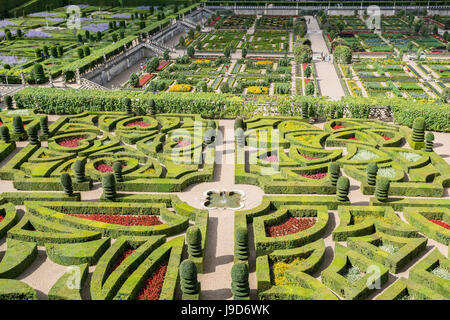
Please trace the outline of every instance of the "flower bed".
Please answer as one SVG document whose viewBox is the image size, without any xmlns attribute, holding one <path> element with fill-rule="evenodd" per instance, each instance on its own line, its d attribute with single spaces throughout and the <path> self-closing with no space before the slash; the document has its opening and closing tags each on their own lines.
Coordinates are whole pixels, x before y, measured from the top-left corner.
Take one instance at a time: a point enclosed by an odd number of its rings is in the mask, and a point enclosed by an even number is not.
<svg viewBox="0 0 450 320">
<path fill-rule="evenodd" d="M 130 215 L 108 214 L 67 214 L 74 217 L 102 222 L 127 226 L 151 226 L 163 224 L 162 223 L 157 215 Z"/>
<path fill-rule="evenodd" d="M 79 146 L 78 142 L 84 140 L 84 138 L 78 137 L 80 138 L 75 138 L 60 140 L 56 143 L 59 145 L 68 148 L 75 148 Z"/>
<path fill-rule="evenodd" d="M 247 88 L 247 93 L 250 94 L 268 94 L 269 92 L 269 88 L 267 87 L 255 86 L 251 86 Z"/>
<path fill-rule="evenodd" d="M 308 156 L 304 154 L 301 154 L 299 155 L 308 160 L 316 160 L 320 158 L 318 157 Z"/>
<path fill-rule="evenodd" d="M 280 261 L 273 264 L 272 269 L 272 279 L 274 284 L 277 285 L 283 285 L 288 284 L 288 282 L 285 276 L 286 271 L 294 267 L 299 265 L 306 260 L 298 257 L 291 262 L 292 263 L 287 263 L 283 261 Z"/>
<path fill-rule="evenodd" d="M 183 84 L 175 84 L 168 90 L 171 92 L 190 92 L 192 90 L 192 86 L 191 85 Z"/>
<path fill-rule="evenodd" d="M 286 221 L 279 225 L 271 226 L 266 228 L 266 233 L 268 237 L 273 237 L 284 236 L 300 232 L 310 228 L 315 224 L 316 220 L 313 218 L 305 218 L 291 217 Z"/>
<path fill-rule="evenodd" d="M 100 163 L 102 164 L 98 164 L 95 168 L 99 171 L 103 173 L 106 173 L 113 172 L 113 170 L 112 166 L 109 165 L 104 163 Z M 126 165 L 122 165 L 122 168 L 126 167 Z"/>
<path fill-rule="evenodd" d="M 270 155 L 272 156 L 267 156 L 261 159 L 264 161 L 270 162 L 273 163 L 278 163 L 279 161 L 278 157 L 276 156 L 278 155 Z"/>
<path fill-rule="evenodd" d="M 130 255 L 136 250 L 134 249 L 130 249 L 124 252 L 124 253 L 119 259 L 113 267 L 111 271 L 111 273 L 118 268 L 121 263 Z"/>
<path fill-rule="evenodd" d="M 138 86 L 141 87 L 143 86 L 155 76 L 154 74 L 147 74 L 143 75 L 139 80 L 139 82 Z"/>
<path fill-rule="evenodd" d="M 318 180 L 324 179 L 327 175 L 327 173 L 318 173 L 314 174 L 299 174 L 299 175 L 309 179 Z"/>
<path fill-rule="evenodd" d="M 334 129 L 332 130 L 337 130 L 346 128 L 348 127 L 340 125 L 336 125 L 332 127 Z"/>
<path fill-rule="evenodd" d="M 177 143 L 176 147 L 178 148 L 185 147 L 191 145 L 191 142 L 187 140 L 178 140 Z"/>
<path fill-rule="evenodd" d="M 430 219 L 428 220 L 448 230 L 450 230 L 450 224 L 447 223 L 443 221 L 434 219 Z"/>
<path fill-rule="evenodd" d="M 269 60 L 260 60 L 255 63 L 258 65 L 273 65 L 273 61 Z"/>
<path fill-rule="evenodd" d="M 128 127 L 133 127 L 137 126 L 142 127 L 147 127 L 151 126 L 150 124 L 143 121 L 136 121 L 134 122 L 129 123 L 125 126 Z"/>
<path fill-rule="evenodd" d="M 164 61 L 166 60 L 162 61 L 161 61 L 160 65 L 156 68 L 156 71 L 161 71 L 165 69 L 170 63 L 170 61 Z"/>
<path fill-rule="evenodd" d="M 167 271 L 168 262 L 163 263 L 147 280 L 145 286 L 141 290 L 137 296 L 135 300 L 158 300 L 161 292 L 164 281 L 165 275 Z"/>
</svg>

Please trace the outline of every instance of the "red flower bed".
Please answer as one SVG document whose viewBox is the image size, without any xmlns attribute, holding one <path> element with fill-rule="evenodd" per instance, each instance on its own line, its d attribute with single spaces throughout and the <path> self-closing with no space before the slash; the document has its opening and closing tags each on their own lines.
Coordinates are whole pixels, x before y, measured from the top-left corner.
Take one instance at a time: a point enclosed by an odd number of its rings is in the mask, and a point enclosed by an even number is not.
<svg viewBox="0 0 450 320">
<path fill-rule="evenodd" d="M 308 79 L 307 77 L 305 80 L 305 85 L 307 85 L 310 81 L 309 77 Z"/>
<path fill-rule="evenodd" d="M 154 74 L 146 74 L 144 75 L 140 78 L 138 86 L 141 87 L 143 86 L 154 77 Z"/>
<path fill-rule="evenodd" d="M 327 34 L 328 38 L 329 41 L 332 42 L 332 40 L 329 34 Z"/>
<path fill-rule="evenodd" d="M 336 125 L 332 127 L 333 130 L 337 130 L 346 128 L 348 127 L 340 125 Z"/>
<path fill-rule="evenodd" d="M 216 23 L 221 19 L 221 16 L 216 17 L 213 21 L 210 22 L 209 26 L 212 26 Z"/>
<path fill-rule="evenodd" d="M 438 35 L 433 35 L 433 37 L 439 40 L 444 43 L 447 43 L 447 41 Z"/>
<path fill-rule="evenodd" d="M 58 145 L 69 148 L 75 148 L 79 146 L 78 142 L 83 140 L 85 139 L 80 137 L 78 138 L 74 138 L 61 140 L 57 142 Z"/>
<path fill-rule="evenodd" d="M 179 140 L 178 142 L 177 140 L 177 145 L 174 147 L 178 148 L 185 147 L 191 145 L 191 142 L 187 140 Z"/>
<path fill-rule="evenodd" d="M 153 215 L 126 215 L 104 214 L 67 214 L 74 217 L 113 224 L 128 226 L 150 226 L 159 225 L 163 223 L 159 220 L 159 216 Z"/>
<path fill-rule="evenodd" d="M 121 256 L 117 262 L 113 267 L 111 271 L 111 273 L 116 270 L 123 261 L 136 250 L 134 249 L 130 249 L 126 251 L 125 251 L 123 255 Z"/>
<path fill-rule="evenodd" d="M 106 173 L 113 172 L 113 170 L 112 166 L 109 165 L 104 163 L 100 163 L 102 164 L 98 164 L 95 168 L 99 171 L 103 173 Z M 122 165 L 122 168 L 125 168 L 126 166 L 127 165 Z"/>
<path fill-rule="evenodd" d="M 0 216 L 0 221 L 1 223 L 4 218 L 3 216 Z"/>
<path fill-rule="evenodd" d="M 272 156 L 267 156 L 261 159 L 268 162 L 276 163 L 279 162 L 277 155 L 270 155 Z"/>
<path fill-rule="evenodd" d="M 308 64 L 307 63 L 303 63 L 303 69 L 305 70 L 306 69 Z"/>
<path fill-rule="evenodd" d="M 3 122 L 0 121 L 0 126 L 3 125 Z"/>
<path fill-rule="evenodd" d="M 319 157 L 315 157 L 309 156 L 302 154 L 301 155 L 301 156 L 308 160 L 314 160 L 319 159 Z"/>
<path fill-rule="evenodd" d="M 355 138 L 348 138 L 348 140 L 359 141 L 359 139 Z"/>
<path fill-rule="evenodd" d="M 147 127 L 151 126 L 151 125 L 143 121 L 136 121 L 134 122 L 129 123 L 125 126 L 128 127 L 132 127 L 136 126 L 143 127 Z"/>
<path fill-rule="evenodd" d="M 385 140 L 391 140 L 391 137 L 383 136 L 381 137 Z"/>
<path fill-rule="evenodd" d="M 160 64 L 156 69 L 156 71 L 161 71 L 171 63 L 168 61 L 163 60 L 163 62 L 162 60 Z"/>
<path fill-rule="evenodd" d="M 318 173 L 314 174 L 299 174 L 302 176 L 307 178 L 316 180 L 320 180 L 326 177 L 327 173 Z"/>
<path fill-rule="evenodd" d="M 445 222 L 440 220 L 430 219 L 428 220 L 440 226 L 446 228 L 444 229 L 450 230 L 450 224 L 449 224 Z"/>
<path fill-rule="evenodd" d="M 148 279 L 145 285 L 141 290 L 137 296 L 135 300 L 158 300 L 161 292 L 162 287 L 164 282 L 165 276 L 167 270 L 168 262 L 163 263 Z"/>
<path fill-rule="evenodd" d="M 266 233 L 268 237 L 274 237 L 283 236 L 300 232 L 307 229 L 311 227 L 315 224 L 316 220 L 313 218 L 303 218 L 291 217 L 286 221 L 279 225 L 271 226 L 266 228 Z"/>
</svg>

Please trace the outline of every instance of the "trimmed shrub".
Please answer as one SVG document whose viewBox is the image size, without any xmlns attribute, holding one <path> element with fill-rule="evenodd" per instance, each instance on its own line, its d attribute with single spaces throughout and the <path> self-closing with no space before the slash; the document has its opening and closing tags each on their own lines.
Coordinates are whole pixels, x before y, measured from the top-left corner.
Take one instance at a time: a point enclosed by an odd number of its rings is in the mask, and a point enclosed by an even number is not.
<svg viewBox="0 0 450 320">
<path fill-rule="evenodd" d="M 21 135 L 25 134 L 24 126 L 23 125 L 22 118 L 19 116 L 14 116 L 13 121 L 14 134 L 17 135 Z"/>
<path fill-rule="evenodd" d="M 13 98 L 11 96 L 7 95 L 5 95 L 4 98 L 5 103 L 8 109 L 12 109 L 13 103 Z"/>
<path fill-rule="evenodd" d="M 308 119 L 309 117 L 309 106 L 307 102 L 306 102 L 302 104 L 301 110 L 302 118 L 304 119 Z"/>
<path fill-rule="evenodd" d="M 183 294 L 194 295 L 198 293 L 199 289 L 199 284 L 197 280 L 197 270 L 195 265 L 192 261 L 188 260 L 184 260 L 180 265 L 180 282 L 181 290 Z"/>
<path fill-rule="evenodd" d="M 235 139 L 237 143 L 238 146 L 242 148 L 245 146 L 245 134 L 243 129 L 241 128 L 237 128 L 235 132 Z"/>
<path fill-rule="evenodd" d="M 367 181 L 368 185 L 373 186 L 376 184 L 376 179 L 378 170 L 378 166 L 376 162 L 372 162 L 368 164 L 367 169 Z"/>
<path fill-rule="evenodd" d="M 376 180 L 376 184 L 375 195 L 377 200 L 381 202 L 386 202 L 388 198 L 388 196 L 390 185 L 390 180 L 385 177 L 381 177 Z"/>
<path fill-rule="evenodd" d="M 202 254 L 202 250 L 201 246 L 202 238 L 201 232 L 199 227 L 195 226 L 194 226 L 187 228 L 186 237 L 186 241 L 188 245 L 188 252 L 190 256 L 195 257 L 200 257 Z"/>
<path fill-rule="evenodd" d="M 425 152 L 433 152 L 434 141 L 435 137 L 433 133 L 429 132 L 428 132 L 425 137 Z"/>
<path fill-rule="evenodd" d="M 333 186 L 336 186 L 340 175 L 340 168 L 339 164 L 335 162 L 331 162 L 329 166 L 328 171 L 330 175 L 330 181 Z"/>
<path fill-rule="evenodd" d="M 6 143 L 9 143 L 11 138 L 10 135 L 8 127 L 7 128 L 4 124 L 3 126 L 0 126 L 0 136 L 2 141 Z"/>
<path fill-rule="evenodd" d="M 48 116 L 42 116 L 40 119 L 40 126 L 42 133 L 42 134 L 47 135 L 49 134 L 48 121 Z"/>
<path fill-rule="evenodd" d="M 124 98 L 124 102 L 125 108 L 127 110 L 125 110 L 127 114 L 132 115 L 133 113 L 131 103 L 131 99 L 129 98 Z"/>
<path fill-rule="evenodd" d="M 110 173 L 105 175 L 104 175 L 102 179 L 103 195 L 106 199 L 112 201 L 115 199 L 116 195 L 116 181 L 114 175 L 115 174 Z"/>
<path fill-rule="evenodd" d="M 248 237 L 248 233 L 246 229 L 242 227 L 238 227 L 235 232 L 236 232 L 235 241 L 236 241 L 235 252 L 235 257 L 239 260 L 248 260 L 249 256 Z"/>
<path fill-rule="evenodd" d="M 207 128 L 211 128 L 216 129 L 217 127 L 216 122 L 213 120 L 209 120 L 207 123 Z"/>
<path fill-rule="evenodd" d="M 216 129 L 213 128 L 209 128 L 205 133 L 205 141 L 207 145 L 210 145 L 214 143 L 216 139 Z"/>
<path fill-rule="evenodd" d="M 124 182 L 124 180 L 122 174 L 122 163 L 119 161 L 117 161 L 113 163 L 113 168 L 115 180 L 118 182 Z"/>
<path fill-rule="evenodd" d="M 75 179 L 77 183 L 82 183 L 86 180 L 85 173 L 85 168 L 86 162 L 83 160 L 76 160 L 73 168 L 75 175 Z"/>
<path fill-rule="evenodd" d="M 247 262 L 240 262 L 233 265 L 231 272 L 232 283 L 231 284 L 231 289 L 233 296 L 235 300 L 242 299 L 249 299 L 250 294 L 249 281 L 249 270 Z"/>
<path fill-rule="evenodd" d="M 152 99 L 151 98 L 148 102 L 147 109 L 147 114 L 152 115 L 156 114 L 155 113 L 155 107 L 156 109 L 155 101 Z"/>
<path fill-rule="evenodd" d="M 33 145 L 40 145 L 40 142 L 38 136 L 37 128 L 36 126 L 32 126 L 27 129 L 27 133 L 29 137 L 30 144 Z"/>
<path fill-rule="evenodd" d="M 417 142 L 422 142 L 424 141 L 425 131 L 425 120 L 423 117 L 419 117 L 415 119 L 413 124 L 412 141 Z"/>
<path fill-rule="evenodd" d="M 349 200 L 348 196 L 350 187 L 350 183 L 348 178 L 344 176 L 339 177 L 339 178 L 337 182 L 337 200 L 341 202 L 345 202 L 349 201 Z"/>
<path fill-rule="evenodd" d="M 65 173 L 61 174 L 61 183 L 64 189 L 65 194 L 68 196 L 72 196 L 73 194 L 73 189 L 72 180 L 69 174 L 68 173 Z"/>
<path fill-rule="evenodd" d="M 235 122 L 234 123 L 234 128 L 235 130 L 239 128 L 240 128 L 244 130 L 245 130 L 245 124 L 243 119 L 241 118 L 236 118 Z"/>
</svg>

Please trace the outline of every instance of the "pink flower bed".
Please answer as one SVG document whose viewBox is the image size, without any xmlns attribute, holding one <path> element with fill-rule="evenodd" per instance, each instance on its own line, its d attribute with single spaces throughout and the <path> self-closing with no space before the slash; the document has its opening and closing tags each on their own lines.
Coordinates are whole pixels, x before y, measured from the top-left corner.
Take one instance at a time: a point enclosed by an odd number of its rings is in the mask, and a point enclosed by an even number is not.
<svg viewBox="0 0 450 320">
<path fill-rule="evenodd" d="M 166 60 L 162 61 L 158 67 L 157 66 L 156 71 L 161 71 L 171 63 L 168 61 L 164 61 Z"/>
<path fill-rule="evenodd" d="M 309 156 L 302 154 L 301 155 L 302 157 L 308 160 L 314 160 L 319 159 L 319 157 L 315 157 Z"/>
<path fill-rule="evenodd" d="M 113 172 L 113 170 L 112 166 L 109 165 L 104 163 L 100 163 L 102 164 L 98 164 L 96 167 L 97 170 L 103 173 L 108 173 Z M 122 168 L 125 168 L 126 166 L 127 165 L 122 165 Z"/>
<path fill-rule="evenodd" d="M 177 145 L 174 147 L 178 148 L 185 147 L 191 145 L 191 142 L 186 140 L 179 140 L 178 142 L 177 140 Z"/>
<path fill-rule="evenodd" d="M 314 174 L 298 174 L 306 178 L 317 180 L 318 180 L 322 179 L 326 177 L 327 173 L 318 173 Z"/>
<path fill-rule="evenodd" d="M 154 77 L 154 74 L 146 74 L 142 76 L 139 81 L 139 85 L 137 86 L 141 87 L 143 86 Z"/>
<path fill-rule="evenodd" d="M 136 121 L 134 122 L 129 123 L 125 126 L 128 127 L 133 127 L 137 126 L 142 127 L 147 127 L 151 126 L 151 125 L 143 121 Z"/>
<path fill-rule="evenodd" d="M 78 138 L 74 138 L 61 140 L 56 143 L 59 145 L 68 148 L 75 148 L 79 146 L 78 142 L 83 140 L 85 139 L 80 137 Z"/>
<path fill-rule="evenodd" d="M 271 163 L 275 163 L 279 162 L 279 160 L 277 156 L 278 155 L 270 155 L 272 156 L 267 156 L 261 159 L 264 161 L 271 162 Z"/>
<path fill-rule="evenodd" d="M 116 214 L 118 215 L 112 214 L 68 214 L 68 215 L 84 219 L 96 221 L 113 224 L 128 226 L 149 226 L 160 225 L 163 223 L 159 219 L 159 217 L 155 215 L 122 215 Z"/>
</svg>

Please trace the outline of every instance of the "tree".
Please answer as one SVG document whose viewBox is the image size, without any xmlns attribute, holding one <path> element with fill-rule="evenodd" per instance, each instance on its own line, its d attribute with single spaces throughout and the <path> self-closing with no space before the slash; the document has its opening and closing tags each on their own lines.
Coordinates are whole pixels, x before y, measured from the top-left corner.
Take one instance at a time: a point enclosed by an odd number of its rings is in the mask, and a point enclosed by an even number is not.
<svg viewBox="0 0 450 320">
<path fill-rule="evenodd" d="M 102 179 L 103 194 L 102 197 L 103 197 L 107 200 L 113 201 L 115 199 L 116 195 L 116 181 L 113 173 L 108 173 L 103 176 Z"/>
<path fill-rule="evenodd" d="M 182 35 L 179 39 L 179 46 L 181 47 L 185 47 L 185 39 Z"/>
<path fill-rule="evenodd" d="M 339 45 L 341 46 L 337 46 L 334 51 L 334 58 L 337 63 L 342 64 L 350 64 L 352 61 L 352 53 L 351 49 L 347 46 L 343 46 Z"/>
<path fill-rule="evenodd" d="M 315 92 L 315 86 L 313 82 L 311 81 L 309 81 L 307 85 L 305 87 L 305 94 L 308 96 L 313 96 Z"/>
<path fill-rule="evenodd" d="M 146 67 L 147 72 L 153 72 L 157 69 L 160 64 L 160 62 L 159 58 L 155 57 L 154 57 L 148 61 Z"/>
<path fill-rule="evenodd" d="M 448 87 L 444 89 L 441 94 L 440 99 L 442 102 L 446 103 L 450 103 L 450 88 Z"/>
<path fill-rule="evenodd" d="M 187 229 L 186 234 L 186 241 L 188 245 L 188 252 L 190 256 L 195 257 L 200 257 L 202 254 L 202 250 L 201 246 L 202 238 L 201 232 L 199 227 L 195 226 L 192 226 Z"/>
<path fill-rule="evenodd" d="M 201 31 L 201 27 L 198 23 L 196 26 L 196 31 L 199 32 Z"/>
<path fill-rule="evenodd" d="M 13 103 L 13 98 L 9 95 L 5 95 L 4 98 L 5 103 L 8 109 L 12 109 Z"/>
<path fill-rule="evenodd" d="M 81 47 L 77 49 L 78 57 L 79 59 L 83 59 L 84 57 L 84 52 L 83 47 L 82 49 Z"/>
<path fill-rule="evenodd" d="M 195 37 L 195 33 L 193 29 L 190 29 L 188 32 L 188 38 L 193 40 Z"/>
<path fill-rule="evenodd" d="M 348 178 L 344 176 L 339 177 L 339 178 L 337 182 L 337 200 L 341 202 L 345 202 L 349 201 L 349 200 L 348 196 L 350 187 L 350 183 Z"/>
<path fill-rule="evenodd" d="M 242 58 L 246 58 L 247 54 L 247 49 L 245 48 L 242 49 L 242 55 L 241 53 Z"/>
<path fill-rule="evenodd" d="M 34 74 L 38 83 L 43 83 L 47 80 L 46 79 L 43 67 L 41 64 L 35 64 L 34 67 Z"/>
<path fill-rule="evenodd" d="M 312 73 L 311 68 L 309 65 L 304 71 L 304 73 L 305 77 L 309 78 L 310 77 Z"/>
<path fill-rule="evenodd" d="M 191 46 L 187 48 L 187 53 L 190 58 L 192 58 L 195 54 L 195 50 L 193 46 Z"/>
<path fill-rule="evenodd" d="M 63 186 L 64 191 L 67 196 L 73 196 L 73 186 L 71 176 L 67 173 L 62 173 L 60 177 L 62 186 Z"/>
<path fill-rule="evenodd" d="M 81 34 L 77 34 L 77 40 L 79 43 L 83 43 L 83 38 Z"/>
<path fill-rule="evenodd" d="M 13 40 L 12 35 L 10 31 L 7 31 L 5 34 L 6 39 L 7 41 L 11 41 Z"/>
<path fill-rule="evenodd" d="M 139 83 L 139 77 L 134 73 L 133 72 L 130 76 L 129 81 L 130 86 L 135 88 L 138 87 Z"/>
<path fill-rule="evenodd" d="M 54 46 L 53 45 L 50 49 L 51 56 L 54 58 L 57 58 L 58 56 L 57 48 Z"/>
<path fill-rule="evenodd" d="M 62 57 L 64 54 L 64 49 L 62 45 L 58 45 L 60 46 L 57 46 L 57 52 L 59 57 Z"/>
<path fill-rule="evenodd" d="M 300 45 L 295 46 L 294 51 L 294 57 L 296 62 L 299 63 L 309 63 L 311 62 L 313 53 L 311 48 L 307 45 L 302 44 Z"/>
<path fill-rule="evenodd" d="M 85 57 L 90 55 L 90 50 L 89 46 L 85 46 L 83 50 L 84 51 L 84 55 Z"/>
<path fill-rule="evenodd" d="M 167 61 L 168 60 L 170 60 L 170 54 L 169 50 L 166 49 L 164 52 L 163 57 L 163 59 Z"/>
<path fill-rule="evenodd" d="M 101 31 L 97 31 L 96 36 L 98 42 L 101 41 L 102 37 L 102 35 Z"/>
<path fill-rule="evenodd" d="M 41 58 L 41 54 L 42 50 L 40 48 L 36 48 L 35 51 L 35 57 L 37 58 Z"/>
<path fill-rule="evenodd" d="M 112 38 L 113 42 L 117 42 L 118 38 L 117 34 L 113 33 L 115 34 L 112 34 Z"/>
<path fill-rule="evenodd" d="M 230 58 L 231 54 L 231 49 L 230 47 L 226 47 L 224 51 L 224 55 L 226 58 Z"/>
</svg>

